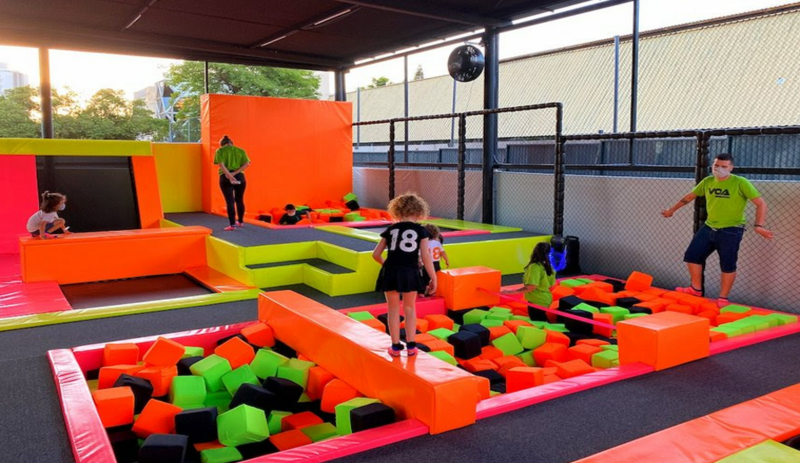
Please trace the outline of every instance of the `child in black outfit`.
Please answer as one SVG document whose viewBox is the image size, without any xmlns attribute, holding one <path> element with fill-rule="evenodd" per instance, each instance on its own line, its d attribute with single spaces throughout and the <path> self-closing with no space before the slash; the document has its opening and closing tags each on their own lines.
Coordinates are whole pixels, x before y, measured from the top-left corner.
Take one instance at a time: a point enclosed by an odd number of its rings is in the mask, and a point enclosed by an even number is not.
<svg viewBox="0 0 800 463">
<path fill-rule="evenodd" d="M 387 352 L 393 357 L 399 357 L 403 347 L 400 341 L 400 294 L 402 298 L 405 318 L 407 356 L 412 356 L 418 354 L 415 341 L 416 327 L 415 303 L 418 292 L 424 292 L 425 288 L 420 275 L 418 263 L 421 255 L 424 266 L 432 277 L 427 289 L 431 292 L 435 291 L 437 282 L 430 252 L 427 253 L 429 234 L 423 226 L 415 222 L 427 217 L 429 210 L 427 203 L 415 194 L 404 194 L 393 199 L 388 206 L 388 213 L 398 221 L 386 229 L 381 235 L 381 240 L 373 252 L 373 257 L 382 267 L 376 285 L 376 290 L 385 292 L 388 304 L 388 322 L 392 345 Z M 385 261 L 382 256 L 384 249 L 388 249 L 388 255 Z"/>
<path fill-rule="evenodd" d="M 286 204 L 285 209 L 286 213 L 282 216 L 279 222 L 280 225 L 294 225 L 298 223 L 303 218 L 296 213 L 296 207 L 292 204 Z"/>
</svg>

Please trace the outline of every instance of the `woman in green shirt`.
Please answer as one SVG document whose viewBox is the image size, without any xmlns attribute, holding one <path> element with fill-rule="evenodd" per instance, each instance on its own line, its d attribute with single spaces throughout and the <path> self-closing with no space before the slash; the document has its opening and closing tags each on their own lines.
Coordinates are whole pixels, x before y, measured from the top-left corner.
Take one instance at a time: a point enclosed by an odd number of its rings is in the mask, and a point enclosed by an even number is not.
<svg viewBox="0 0 800 463">
<path fill-rule="evenodd" d="M 550 244 L 546 242 L 540 242 L 534 248 L 530 260 L 524 271 L 523 282 L 524 286 L 518 290 L 512 290 L 504 291 L 505 294 L 524 294 L 526 301 L 532 304 L 543 307 L 548 308 L 552 302 L 553 298 L 550 290 L 555 284 L 555 279 L 556 273 L 553 269 L 550 262 L 549 256 L 551 248 Z M 538 311 L 528 311 L 534 314 L 541 315 L 540 319 L 544 319 L 545 312 Z"/>
<path fill-rule="evenodd" d="M 226 203 L 227 213 L 230 225 L 223 230 L 230 231 L 242 226 L 245 212 L 244 199 L 244 194 L 246 187 L 246 181 L 243 171 L 250 166 L 249 158 L 244 150 L 234 146 L 231 139 L 226 135 L 220 141 L 220 148 L 215 152 L 214 164 L 219 165 L 219 184 Z"/>
</svg>

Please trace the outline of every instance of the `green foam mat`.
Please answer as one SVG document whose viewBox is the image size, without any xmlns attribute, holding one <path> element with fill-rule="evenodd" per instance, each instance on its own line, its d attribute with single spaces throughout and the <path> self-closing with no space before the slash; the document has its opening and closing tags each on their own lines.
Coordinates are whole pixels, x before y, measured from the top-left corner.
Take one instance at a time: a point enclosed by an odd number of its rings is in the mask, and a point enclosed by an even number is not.
<svg viewBox="0 0 800 463">
<path fill-rule="evenodd" d="M 522 231 L 522 228 L 495 225 L 451 219 L 427 219 L 420 222 L 424 224 L 433 224 L 442 227 L 458 230 L 475 230 L 488 231 L 491 233 L 501 233 Z"/>
</svg>

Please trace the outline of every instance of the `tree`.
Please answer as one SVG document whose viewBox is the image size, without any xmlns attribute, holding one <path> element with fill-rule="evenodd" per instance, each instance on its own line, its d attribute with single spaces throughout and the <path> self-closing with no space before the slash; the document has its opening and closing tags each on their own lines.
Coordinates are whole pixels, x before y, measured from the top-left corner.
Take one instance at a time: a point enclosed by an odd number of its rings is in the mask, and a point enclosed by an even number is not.
<svg viewBox="0 0 800 463">
<path fill-rule="evenodd" d="M 0 95 L 0 137 L 5 138 L 39 138 L 41 133 L 40 126 L 33 118 L 32 113 L 38 111 L 39 107 L 34 98 L 38 94 L 37 90 L 29 86 L 8 89 Z"/>
<path fill-rule="evenodd" d="M 313 99 L 318 98 L 320 78 L 310 71 L 258 66 L 251 66 L 216 63 L 209 63 L 209 93 Z M 200 116 L 199 97 L 204 91 L 204 71 L 202 62 L 186 61 L 182 63 L 171 65 L 166 74 L 166 84 L 175 91 L 172 98 L 175 104 L 180 97 L 179 111 L 175 119 L 179 121 Z"/>
<path fill-rule="evenodd" d="M 424 75 L 422 65 L 418 65 L 413 78 L 414 81 L 420 80 L 424 80 Z"/>
<path fill-rule="evenodd" d="M 386 77 L 382 77 L 374 78 L 373 76 L 372 80 L 372 84 L 371 84 L 366 88 L 376 88 L 386 86 L 392 84 L 392 82 Z"/>
</svg>

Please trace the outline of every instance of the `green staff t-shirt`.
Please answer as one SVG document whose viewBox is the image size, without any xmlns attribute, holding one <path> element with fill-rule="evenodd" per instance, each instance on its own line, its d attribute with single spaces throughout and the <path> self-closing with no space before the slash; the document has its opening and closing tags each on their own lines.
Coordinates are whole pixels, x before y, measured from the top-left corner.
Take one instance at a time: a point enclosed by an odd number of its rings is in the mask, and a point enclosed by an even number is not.
<svg viewBox="0 0 800 463">
<path fill-rule="evenodd" d="M 708 218 L 705 223 L 711 228 L 723 228 L 741 226 L 745 224 L 744 210 L 748 200 L 752 200 L 761 196 L 758 191 L 748 179 L 732 174 L 723 181 L 718 180 L 713 176 L 706 177 L 691 191 L 699 197 L 706 197 L 706 207 L 708 214 Z"/>
<path fill-rule="evenodd" d="M 250 162 L 249 158 L 244 150 L 232 145 L 227 145 L 218 149 L 215 154 L 214 160 L 214 164 L 224 164 L 228 171 L 232 172 L 238 169 L 247 162 Z M 223 175 L 225 173 L 219 168 L 219 175 Z"/>
<path fill-rule="evenodd" d="M 536 286 L 535 290 L 525 293 L 525 299 L 530 303 L 548 308 L 552 301 L 552 296 L 550 289 L 555 283 L 555 271 L 549 276 L 542 264 L 535 263 L 528 266 L 525 270 L 523 278 L 523 284 Z"/>
</svg>

